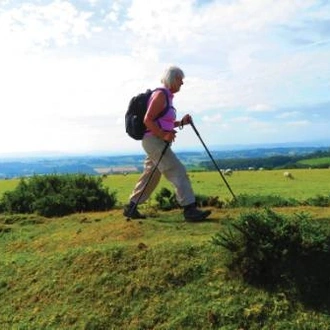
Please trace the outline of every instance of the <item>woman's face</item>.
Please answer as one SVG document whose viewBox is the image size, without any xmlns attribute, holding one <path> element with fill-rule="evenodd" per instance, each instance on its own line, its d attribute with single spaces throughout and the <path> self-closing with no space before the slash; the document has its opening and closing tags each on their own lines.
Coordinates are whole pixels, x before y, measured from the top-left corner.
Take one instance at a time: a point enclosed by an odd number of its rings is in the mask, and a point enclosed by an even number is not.
<svg viewBox="0 0 330 330">
<path fill-rule="evenodd" d="M 183 78 L 181 76 L 177 76 L 174 81 L 174 83 L 172 87 L 172 93 L 175 93 L 179 91 L 181 87 L 182 84 L 183 86 Z"/>
</svg>

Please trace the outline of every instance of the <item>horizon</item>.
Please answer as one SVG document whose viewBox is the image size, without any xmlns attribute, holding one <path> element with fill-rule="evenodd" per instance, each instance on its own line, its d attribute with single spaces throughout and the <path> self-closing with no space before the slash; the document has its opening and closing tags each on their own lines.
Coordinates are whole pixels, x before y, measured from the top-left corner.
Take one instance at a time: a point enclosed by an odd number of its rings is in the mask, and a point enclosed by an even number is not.
<svg viewBox="0 0 330 330">
<path fill-rule="evenodd" d="M 140 156 L 144 156 L 145 153 L 142 148 L 138 149 L 119 152 L 114 152 L 109 150 L 99 151 L 92 151 L 79 153 L 69 152 L 64 152 L 42 151 L 19 153 L 21 152 L 14 153 L 0 154 L 0 161 L 21 160 L 33 159 L 48 158 L 58 159 L 65 158 L 94 157 L 113 157 Z M 244 151 L 262 149 L 268 150 L 282 148 L 286 149 L 295 148 L 330 148 L 330 139 L 321 141 L 297 142 L 271 143 L 261 144 L 263 143 L 253 144 L 220 145 L 213 145 L 207 146 L 210 152 L 218 152 L 227 151 L 229 152 Z M 205 148 L 200 144 L 190 148 L 179 149 L 173 148 L 176 153 L 184 153 L 205 152 Z"/>
</svg>

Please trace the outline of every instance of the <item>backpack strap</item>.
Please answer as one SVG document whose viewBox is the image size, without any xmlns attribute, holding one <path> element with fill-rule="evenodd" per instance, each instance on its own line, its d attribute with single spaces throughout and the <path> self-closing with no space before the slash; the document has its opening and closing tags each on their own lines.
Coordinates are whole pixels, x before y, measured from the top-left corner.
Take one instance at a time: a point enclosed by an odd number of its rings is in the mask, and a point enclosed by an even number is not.
<svg viewBox="0 0 330 330">
<path fill-rule="evenodd" d="M 160 87 L 153 90 L 152 89 L 152 93 L 158 90 L 160 90 L 165 94 L 166 100 L 166 104 L 165 108 L 161 111 L 155 120 L 160 128 L 162 128 L 160 123 L 159 120 L 162 117 L 166 114 L 170 107 L 169 97 L 166 89 Z M 150 132 L 151 131 L 147 129 L 146 132 Z"/>
<path fill-rule="evenodd" d="M 156 119 L 156 120 L 162 117 L 166 114 L 169 109 L 170 104 L 169 99 L 169 97 L 166 89 L 160 87 L 155 89 L 151 92 L 156 92 L 154 91 L 160 90 L 165 94 L 166 100 L 166 105 L 164 109 L 160 112 Z"/>
</svg>

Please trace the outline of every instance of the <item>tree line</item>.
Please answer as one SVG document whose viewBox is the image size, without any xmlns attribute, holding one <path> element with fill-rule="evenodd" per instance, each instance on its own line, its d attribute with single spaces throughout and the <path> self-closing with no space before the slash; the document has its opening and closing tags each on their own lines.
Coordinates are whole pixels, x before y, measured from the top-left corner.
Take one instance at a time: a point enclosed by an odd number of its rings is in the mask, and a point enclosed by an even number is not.
<svg viewBox="0 0 330 330">
<path fill-rule="evenodd" d="M 277 155 L 264 158 L 240 158 L 220 159 L 216 159 L 216 163 L 218 164 L 219 168 L 225 169 L 229 168 L 239 170 L 245 170 L 250 168 L 259 169 L 261 168 L 266 169 L 276 169 L 309 168 L 328 168 L 330 165 L 330 150 L 328 151 L 317 151 L 313 153 L 306 155 Z M 318 158 L 323 159 L 329 157 L 329 162 L 320 162 L 319 164 L 316 162 L 311 165 L 307 164 L 300 163 L 300 161 L 305 160 Z M 211 160 L 207 161 L 200 162 L 200 167 L 206 170 L 214 170 L 214 165 Z"/>
</svg>

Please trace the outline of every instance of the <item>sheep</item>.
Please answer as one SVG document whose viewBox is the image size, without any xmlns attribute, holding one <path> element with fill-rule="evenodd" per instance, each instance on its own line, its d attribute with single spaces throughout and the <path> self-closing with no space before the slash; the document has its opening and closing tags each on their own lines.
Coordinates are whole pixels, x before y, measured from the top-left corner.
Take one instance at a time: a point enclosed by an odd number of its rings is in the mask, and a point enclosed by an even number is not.
<svg viewBox="0 0 330 330">
<path fill-rule="evenodd" d="M 283 176 L 286 178 L 290 179 L 294 179 L 293 175 L 289 172 L 287 171 L 283 173 Z"/>
<path fill-rule="evenodd" d="M 225 175 L 230 176 L 234 173 L 233 172 L 231 169 L 226 169 L 224 172 Z"/>
</svg>

